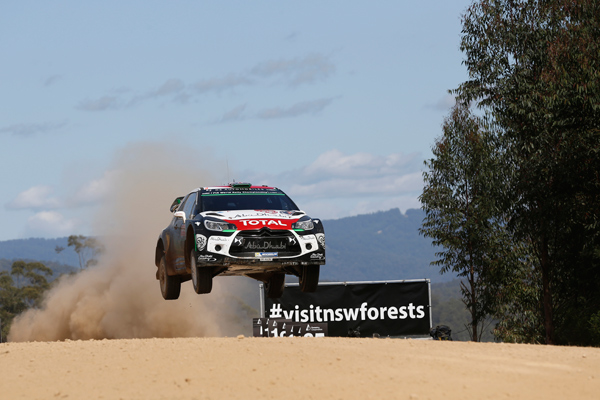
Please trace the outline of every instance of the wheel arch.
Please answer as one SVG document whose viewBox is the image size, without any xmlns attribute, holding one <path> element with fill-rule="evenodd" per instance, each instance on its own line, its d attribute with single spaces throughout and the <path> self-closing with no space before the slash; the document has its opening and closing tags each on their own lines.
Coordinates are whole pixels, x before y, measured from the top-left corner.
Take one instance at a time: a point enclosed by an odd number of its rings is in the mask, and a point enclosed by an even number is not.
<svg viewBox="0 0 600 400">
<path fill-rule="evenodd" d="M 159 238 L 156 246 L 155 255 L 155 264 L 158 268 L 161 259 L 165 252 L 164 244 L 162 238 Z"/>
<path fill-rule="evenodd" d="M 184 246 L 184 254 L 186 266 L 187 270 L 191 268 L 191 264 L 190 257 L 191 250 L 195 249 L 195 234 L 194 230 L 192 226 L 189 226 L 186 234 L 186 238 Z"/>
</svg>

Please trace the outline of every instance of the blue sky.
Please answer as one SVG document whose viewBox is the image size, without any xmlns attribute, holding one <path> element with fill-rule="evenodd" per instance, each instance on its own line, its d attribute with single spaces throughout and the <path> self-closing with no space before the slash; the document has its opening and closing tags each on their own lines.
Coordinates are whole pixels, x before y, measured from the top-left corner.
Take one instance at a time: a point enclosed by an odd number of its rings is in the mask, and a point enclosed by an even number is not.
<svg viewBox="0 0 600 400">
<path fill-rule="evenodd" d="M 394 208 L 419 208 L 423 163 L 454 100 L 446 93 L 467 78 L 459 47 L 461 15 L 469 1 L 315 1 L 293 2 L 269 1 L 102 1 L 23 1 L 0 4 L 0 163 L 0 241 L 28 237 L 55 237 L 73 234 L 93 234 L 92 221 L 96 209 L 111 196 L 111 181 L 119 172 L 114 160 L 122 151 L 149 143 L 177 148 L 175 175 L 182 164 L 197 169 L 196 159 L 211 160 L 203 164 L 213 178 L 196 186 L 238 180 L 281 187 L 310 215 L 330 219 Z M 194 189 L 186 186 L 173 197 Z"/>
</svg>

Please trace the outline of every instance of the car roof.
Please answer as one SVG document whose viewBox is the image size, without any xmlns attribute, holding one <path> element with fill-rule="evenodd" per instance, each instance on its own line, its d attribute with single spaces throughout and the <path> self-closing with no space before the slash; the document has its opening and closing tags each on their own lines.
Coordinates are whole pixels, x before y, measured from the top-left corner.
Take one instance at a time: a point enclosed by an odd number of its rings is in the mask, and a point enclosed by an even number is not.
<svg viewBox="0 0 600 400">
<path fill-rule="evenodd" d="M 262 185 L 254 185 L 242 183 L 232 183 L 232 184 L 220 186 L 214 186 L 200 187 L 193 190 L 188 193 L 189 194 L 196 192 L 209 195 L 212 194 L 218 194 L 222 195 L 227 194 L 243 194 L 262 193 L 285 194 L 281 190 L 277 188 L 272 186 Z"/>
</svg>

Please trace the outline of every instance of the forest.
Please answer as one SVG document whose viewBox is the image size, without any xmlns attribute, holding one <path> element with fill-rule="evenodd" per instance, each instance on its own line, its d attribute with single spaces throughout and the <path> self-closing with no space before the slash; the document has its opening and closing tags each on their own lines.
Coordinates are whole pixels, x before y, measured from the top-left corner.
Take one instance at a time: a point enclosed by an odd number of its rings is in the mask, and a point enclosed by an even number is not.
<svg viewBox="0 0 600 400">
<path fill-rule="evenodd" d="M 594 346 L 600 345 L 600 3 L 594 0 L 567 0 L 527 1 L 481 0 L 473 3 L 462 17 L 461 47 L 469 79 L 452 91 L 458 101 L 444 122 L 442 135 L 432 147 L 433 158 L 426 161 L 425 186 L 420 199 L 427 216 L 420 231 L 439 248 L 434 263 L 443 272 L 455 272 L 461 279 L 461 292 L 469 313 L 470 337 L 477 342 L 489 318 L 496 321 L 494 335 L 500 340 L 514 342 Z"/>
</svg>

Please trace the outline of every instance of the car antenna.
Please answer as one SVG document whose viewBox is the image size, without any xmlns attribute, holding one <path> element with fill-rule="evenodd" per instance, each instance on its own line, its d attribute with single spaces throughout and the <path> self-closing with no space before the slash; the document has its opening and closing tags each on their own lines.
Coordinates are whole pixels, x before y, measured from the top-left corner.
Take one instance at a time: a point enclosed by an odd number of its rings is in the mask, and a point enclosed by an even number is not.
<svg viewBox="0 0 600 400">
<path fill-rule="evenodd" d="M 226 161 L 227 177 L 227 182 L 229 182 L 229 171 L 228 160 L 228 156 L 226 156 Z"/>
</svg>

